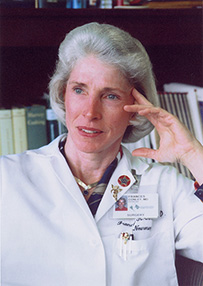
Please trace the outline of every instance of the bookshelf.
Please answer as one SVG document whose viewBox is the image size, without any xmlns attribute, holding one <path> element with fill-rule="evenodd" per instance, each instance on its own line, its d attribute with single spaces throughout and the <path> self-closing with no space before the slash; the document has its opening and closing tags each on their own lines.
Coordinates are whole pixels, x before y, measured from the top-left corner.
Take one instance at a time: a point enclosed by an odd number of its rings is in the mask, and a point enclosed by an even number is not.
<svg viewBox="0 0 203 286">
<path fill-rule="evenodd" d="M 1 65 L 0 74 L 0 106 L 9 107 L 13 105 L 22 104 L 28 105 L 34 103 L 40 103 L 40 98 L 47 89 L 49 78 L 53 72 L 57 55 L 58 46 L 63 39 L 66 33 L 76 26 L 93 21 L 109 23 L 115 25 L 128 31 L 142 42 L 146 48 L 152 61 L 157 79 L 158 88 L 161 89 L 164 83 L 173 81 L 202 86 L 203 71 L 202 54 L 202 9 L 101 9 L 63 9 L 59 8 L 51 9 L 14 8 L 0 9 L 0 61 Z"/>
</svg>

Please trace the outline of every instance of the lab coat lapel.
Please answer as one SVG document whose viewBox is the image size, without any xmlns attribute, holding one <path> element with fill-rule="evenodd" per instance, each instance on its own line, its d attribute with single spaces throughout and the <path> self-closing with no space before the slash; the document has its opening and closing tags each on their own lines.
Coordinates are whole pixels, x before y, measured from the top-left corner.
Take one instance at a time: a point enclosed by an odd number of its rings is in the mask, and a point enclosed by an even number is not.
<svg viewBox="0 0 203 286">
<path fill-rule="evenodd" d="M 133 184 L 135 181 L 135 179 L 131 172 L 131 169 L 127 160 L 126 156 L 123 156 L 112 176 L 105 191 L 104 195 L 98 208 L 95 218 L 96 222 L 98 222 L 105 213 L 115 204 L 116 200 L 114 196 L 113 197 L 114 193 L 113 189 L 117 187 L 119 187 L 119 191 L 117 195 L 117 200 L 125 194 Z M 130 184 L 126 187 L 121 185 L 117 180 L 123 176 L 127 176 L 130 180 Z"/>
<path fill-rule="evenodd" d="M 86 216 L 88 216 L 94 223 L 95 225 L 95 222 L 86 201 L 81 192 L 68 165 L 63 157 L 63 155 L 59 152 L 60 153 L 56 155 L 51 158 L 51 163 L 53 167 L 54 171 L 60 182 L 66 190 L 78 204 Z"/>
</svg>

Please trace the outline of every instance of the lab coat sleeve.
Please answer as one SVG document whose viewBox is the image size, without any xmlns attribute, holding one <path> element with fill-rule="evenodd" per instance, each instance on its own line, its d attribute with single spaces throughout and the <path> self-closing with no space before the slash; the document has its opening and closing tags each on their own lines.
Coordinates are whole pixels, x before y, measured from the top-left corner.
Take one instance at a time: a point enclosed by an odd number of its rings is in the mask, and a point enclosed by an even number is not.
<svg viewBox="0 0 203 286">
<path fill-rule="evenodd" d="M 180 174 L 177 174 L 174 184 L 176 186 L 174 189 L 174 224 L 175 238 L 176 248 L 179 254 L 194 260 L 198 261 L 203 262 L 203 203 L 194 194 L 194 182 L 184 177 Z"/>
</svg>

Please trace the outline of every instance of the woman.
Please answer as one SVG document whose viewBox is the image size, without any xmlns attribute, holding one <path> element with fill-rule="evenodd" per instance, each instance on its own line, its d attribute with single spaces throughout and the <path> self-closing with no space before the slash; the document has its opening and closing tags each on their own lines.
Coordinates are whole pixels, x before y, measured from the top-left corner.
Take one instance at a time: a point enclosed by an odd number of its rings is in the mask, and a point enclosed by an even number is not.
<svg viewBox="0 0 203 286">
<path fill-rule="evenodd" d="M 75 29 L 68 34 L 59 49 L 59 58 L 56 69 L 50 83 L 51 104 L 59 118 L 68 127 L 68 135 L 61 136 L 44 148 L 1 158 L 2 228 L 2 252 L 1 279 L 2 285 L 31 285 L 35 286 L 82 285 L 178 285 L 174 262 L 175 251 L 195 260 L 203 261 L 202 229 L 203 213 L 202 203 L 194 194 L 194 182 L 177 173 L 175 169 L 157 163 L 150 165 L 137 156 L 149 157 L 162 162 L 180 161 L 192 172 L 200 186 L 203 182 L 203 147 L 175 117 L 157 107 L 157 95 L 150 61 L 142 45 L 127 33 L 113 26 L 91 23 Z M 138 149 L 133 152 L 134 157 L 122 146 L 121 142 L 134 142 L 146 135 L 152 130 L 154 124 L 161 138 L 159 150 Z M 115 212 L 115 204 L 124 194 L 128 201 L 128 212 Z"/>
<path fill-rule="evenodd" d="M 126 206 L 126 201 L 124 197 L 121 197 L 117 202 L 117 206 L 115 210 L 118 211 L 127 211 L 128 210 Z"/>
</svg>

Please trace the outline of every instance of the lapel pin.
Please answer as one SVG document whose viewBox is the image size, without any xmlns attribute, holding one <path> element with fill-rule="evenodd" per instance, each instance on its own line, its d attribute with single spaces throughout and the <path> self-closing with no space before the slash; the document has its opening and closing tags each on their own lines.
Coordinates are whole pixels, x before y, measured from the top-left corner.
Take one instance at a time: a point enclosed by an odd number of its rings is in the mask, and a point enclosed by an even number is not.
<svg viewBox="0 0 203 286">
<path fill-rule="evenodd" d="M 118 178 L 118 183 L 123 187 L 127 187 L 130 183 L 131 181 L 129 177 L 125 175 L 123 175 Z"/>
<path fill-rule="evenodd" d="M 116 186 L 112 185 L 112 190 L 111 191 L 113 194 L 113 198 L 114 196 L 115 201 L 117 201 L 117 197 L 118 193 L 122 191 L 123 190 L 118 187 L 120 186 Z"/>
</svg>

